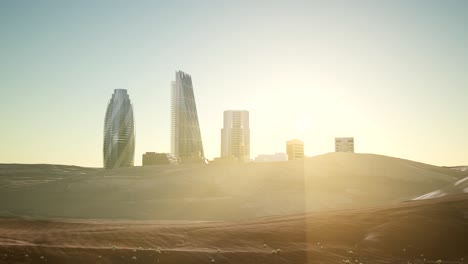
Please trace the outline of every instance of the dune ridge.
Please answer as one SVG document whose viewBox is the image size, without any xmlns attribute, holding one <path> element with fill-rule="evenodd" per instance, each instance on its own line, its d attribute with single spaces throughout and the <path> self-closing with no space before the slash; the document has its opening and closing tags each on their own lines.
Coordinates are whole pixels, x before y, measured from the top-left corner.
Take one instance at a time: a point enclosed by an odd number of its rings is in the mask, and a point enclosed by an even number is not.
<svg viewBox="0 0 468 264">
<path fill-rule="evenodd" d="M 256 163 L 225 165 L 220 164 L 136 167 L 111 170 L 54 165 L 36 165 L 4 164 L 0 165 L 0 214 L 5 216 L 14 215 L 40 217 L 99 219 L 170 220 L 205 220 L 214 221 L 251 219 L 264 216 L 301 213 L 312 211 L 355 208 L 393 203 L 412 199 L 449 185 L 456 181 L 468 176 L 468 172 L 464 172 L 401 159 L 369 154 L 330 153 L 298 161 L 267 163 Z"/>
</svg>

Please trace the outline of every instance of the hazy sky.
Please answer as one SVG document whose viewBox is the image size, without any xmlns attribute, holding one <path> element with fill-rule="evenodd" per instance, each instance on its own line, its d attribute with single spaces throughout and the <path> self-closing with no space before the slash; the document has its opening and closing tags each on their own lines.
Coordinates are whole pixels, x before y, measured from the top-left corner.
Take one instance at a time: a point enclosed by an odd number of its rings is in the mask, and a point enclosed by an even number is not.
<svg viewBox="0 0 468 264">
<path fill-rule="evenodd" d="M 230 109 L 250 110 L 252 159 L 258 155 L 285 151 L 285 140 L 299 138 L 305 142 L 306 155 L 315 155 L 334 151 L 334 136 L 355 136 L 356 152 L 384 154 L 439 165 L 468 165 L 468 1 L 289 1 L 64 1 L 11 1 L 0 2 L 0 163 L 50 163 L 89 166 L 102 166 L 103 127 L 106 107 L 115 87 L 127 89 L 134 106 L 136 125 L 136 165 L 141 164 L 141 154 L 147 151 L 170 152 L 170 83 L 179 69 L 192 75 L 205 152 L 208 159 L 219 156 L 223 111 Z"/>
</svg>

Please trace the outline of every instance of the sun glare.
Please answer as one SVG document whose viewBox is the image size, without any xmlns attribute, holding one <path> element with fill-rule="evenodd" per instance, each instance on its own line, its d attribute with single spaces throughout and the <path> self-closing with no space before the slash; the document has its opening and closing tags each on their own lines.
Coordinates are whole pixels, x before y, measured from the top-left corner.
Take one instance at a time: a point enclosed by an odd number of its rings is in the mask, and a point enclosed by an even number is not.
<svg viewBox="0 0 468 264">
<path fill-rule="evenodd" d="M 302 136 L 310 130 L 311 126 L 310 120 L 309 120 L 306 118 L 301 118 L 297 120 L 296 119 L 295 128 L 296 132 L 300 135 Z"/>
</svg>

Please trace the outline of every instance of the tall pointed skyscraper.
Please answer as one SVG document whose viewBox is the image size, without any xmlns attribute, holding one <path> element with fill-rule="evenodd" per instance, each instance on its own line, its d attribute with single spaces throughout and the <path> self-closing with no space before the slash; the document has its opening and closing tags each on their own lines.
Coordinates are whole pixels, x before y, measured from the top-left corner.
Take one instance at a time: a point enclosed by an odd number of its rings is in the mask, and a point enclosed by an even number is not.
<svg viewBox="0 0 468 264">
<path fill-rule="evenodd" d="M 135 133 L 133 109 L 127 90 L 123 89 L 115 89 L 111 99 L 108 104 L 105 118 L 103 155 L 104 159 L 104 168 L 109 169 L 121 167 L 129 167 L 134 165 L 135 137 Z"/>
<path fill-rule="evenodd" d="M 191 76 L 181 71 L 176 71 L 176 80 L 172 82 L 171 128 L 171 153 L 182 160 L 182 162 L 196 162 L 204 160 L 204 154 L 198 117 L 193 88 Z"/>
</svg>

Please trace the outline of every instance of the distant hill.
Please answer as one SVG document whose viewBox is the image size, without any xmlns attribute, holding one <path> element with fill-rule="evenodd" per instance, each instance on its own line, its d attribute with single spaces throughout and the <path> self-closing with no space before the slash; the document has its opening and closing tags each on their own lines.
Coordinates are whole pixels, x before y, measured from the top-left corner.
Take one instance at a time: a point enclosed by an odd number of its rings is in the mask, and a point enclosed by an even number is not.
<svg viewBox="0 0 468 264">
<path fill-rule="evenodd" d="M 216 164 L 200 165 L 168 165 L 125 168 L 110 170 L 54 165 L 30 165 L 8 164 L 0 165 L 0 215 L 18 215 L 39 217 L 120 219 L 195 220 L 232 220 L 311 211 L 361 207 L 378 205 L 408 200 L 442 188 L 468 176 L 468 172 L 459 171 L 396 158 L 370 154 L 330 153 L 298 161 L 263 163 L 254 163 L 227 165 Z"/>
</svg>

